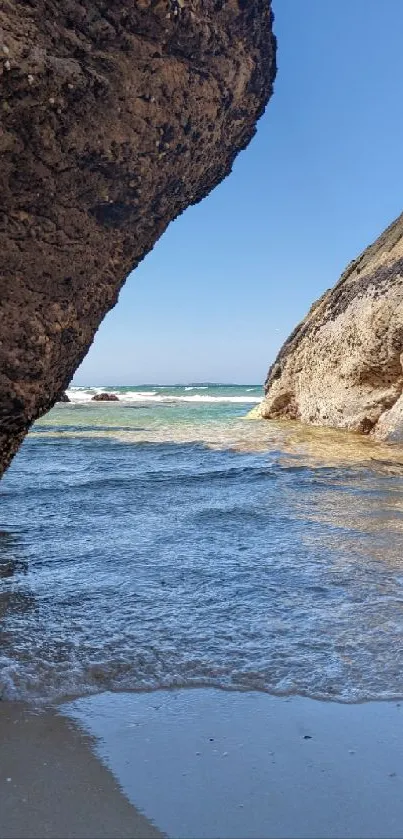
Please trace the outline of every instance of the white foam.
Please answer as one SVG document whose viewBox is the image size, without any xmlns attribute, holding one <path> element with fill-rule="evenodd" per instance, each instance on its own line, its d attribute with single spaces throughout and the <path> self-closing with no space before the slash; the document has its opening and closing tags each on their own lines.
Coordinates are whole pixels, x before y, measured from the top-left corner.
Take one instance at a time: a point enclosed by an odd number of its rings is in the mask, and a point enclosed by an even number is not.
<svg viewBox="0 0 403 839">
<path fill-rule="evenodd" d="M 121 400 L 126 401 L 134 399 L 135 400 L 139 398 L 143 400 L 147 398 L 153 397 L 158 395 L 158 391 L 153 390 L 149 391 L 124 391 L 126 392 L 115 391 Z"/>
<path fill-rule="evenodd" d="M 89 402 L 97 392 L 100 392 L 100 390 L 95 388 L 91 389 L 91 390 L 83 388 L 71 388 L 66 391 L 66 394 L 71 402 L 77 402 L 81 403 L 85 402 Z"/>
<path fill-rule="evenodd" d="M 214 396 L 197 394 L 181 395 L 164 395 L 153 392 L 123 392 L 110 390 L 109 392 L 117 395 L 120 402 L 139 403 L 170 403 L 174 402 L 181 403 L 237 403 L 241 404 L 246 403 L 261 403 L 261 397 L 241 396 L 224 396 L 226 395 Z M 76 403 L 89 403 L 97 392 L 102 392 L 102 390 L 93 389 L 89 391 L 81 390 L 78 392 L 72 389 L 66 392 L 71 402 Z"/>
</svg>

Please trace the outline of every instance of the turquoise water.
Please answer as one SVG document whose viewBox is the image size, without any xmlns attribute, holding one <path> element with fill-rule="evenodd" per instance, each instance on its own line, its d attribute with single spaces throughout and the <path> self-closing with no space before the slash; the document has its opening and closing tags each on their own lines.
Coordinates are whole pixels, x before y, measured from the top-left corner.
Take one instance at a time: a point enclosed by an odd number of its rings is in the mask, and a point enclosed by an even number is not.
<svg viewBox="0 0 403 839">
<path fill-rule="evenodd" d="M 36 423 L 0 487 L 2 506 L 0 564 L 10 575 L 0 579 L 0 682 L 4 698 L 56 699 L 104 690 L 138 690 L 203 685 L 353 701 L 403 696 L 403 452 L 353 435 L 244 418 L 262 396 L 259 386 L 197 386 L 143 387 L 104 389 L 118 394 L 120 402 L 92 403 L 91 397 L 98 389 L 71 389 L 71 404 L 60 404 Z"/>
</svg>

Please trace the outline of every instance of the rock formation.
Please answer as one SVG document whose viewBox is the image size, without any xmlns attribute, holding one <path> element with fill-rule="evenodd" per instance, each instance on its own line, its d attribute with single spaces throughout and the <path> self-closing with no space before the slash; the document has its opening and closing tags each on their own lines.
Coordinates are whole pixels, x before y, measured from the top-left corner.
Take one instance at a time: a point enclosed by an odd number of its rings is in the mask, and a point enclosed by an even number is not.
<svg viewBox="0 0 403 839">
<path fill-rule="evenodd" d="M 275 44 L 269 0 L 62 0 L 4 0 L 0 12 L 1 157 L 0 268 L 2 324 L 0 358 L 0 467 L 5 469 L 33 420 L 49 409 L 66 386 L 86 353 L 105 313 L 115 304 L 125 278 L 151 248 L 173 218 L 205 196 L 230 171 L 235 155 L 249 143 L 272 89 L 275 72 Z"/>
<path fill-rule="evenodd" d="M 118 395 L 111 393 L 102 392 L 102 393 L 95 394 L 92 398 L 92 401 L 102 402 L 107 401 L 119 401 Z"/>
<path fill-rule="evenodd" d="M 260 409 L 261 416 L 268 418 L 288 417 L 309 424 L 346 428 L 386 440 L 403 440 L 403 214 L 369 247 L 349 265 L 334 288 L 326 292 L 313 306 L 302 323 L 298 325 L 283 346 L 269 372 L 265 387 L 266 395 Z"/>
</svg>

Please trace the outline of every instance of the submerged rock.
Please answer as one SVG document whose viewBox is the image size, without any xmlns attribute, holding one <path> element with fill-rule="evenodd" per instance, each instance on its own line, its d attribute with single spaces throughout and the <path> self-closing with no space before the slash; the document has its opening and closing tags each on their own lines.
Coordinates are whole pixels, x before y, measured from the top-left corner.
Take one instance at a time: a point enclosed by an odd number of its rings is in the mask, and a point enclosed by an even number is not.
<svg viewBox="0 0 403 839">
<path fill-rule="evenodd" d="M 345 428 L 371 435 L 377 439 L 403 441 L 403 216 L 401 214 L 377 240 L 349 265 L 334 288 L 326 292 L 313 306 L 302 323 L 298 325 L 281 349 L 269 372 L 265 386 L 266 396 L 259 410 L 263 418 L 285 417 L 309 424 Z"/>
<path fill-rule="evenodd" d="M 114 0 L 67 0 L 63 3 L 41 0 L 27 3 L 5 3 L 0 11 L 1 165 L 0 261 L 2 322 L 0 357 L 0 473 L 7 466 L 32 422 L 51 407 L 68 384 L 87 351 L 104 314 L 115 305 L 126 276 L 148 252 L 170 222 L 189 205 L 199 201 L 230 172 L 236 154 L 248 144 L 271 92 L 275 71 L 275 51 L 270 0 Z"/>
<path fill-rule="evenodd" d="M 14 575 L 15 569 L 15 563 L 11 561 L 7 562 L 0 562 L 0 578 L 8 578 Z"/>
<path fill-rule="evenodd" d="M 112 393 L 108 393 L 104 392 L 103 393 L 99 393 L 95 395 L 92 397 L 92 401 L 119 401 L 119 400 L 118 396 Z"/>
</svg>

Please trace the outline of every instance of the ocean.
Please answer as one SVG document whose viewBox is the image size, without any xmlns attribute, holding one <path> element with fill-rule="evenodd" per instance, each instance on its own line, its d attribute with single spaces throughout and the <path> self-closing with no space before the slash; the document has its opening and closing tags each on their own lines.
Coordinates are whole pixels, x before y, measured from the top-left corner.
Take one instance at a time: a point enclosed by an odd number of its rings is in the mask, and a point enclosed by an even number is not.
<svg viewBox="0 0 403 839">
<path fill-rule="evenodd" d="M 349 433 L 246 418 L 263 393 L 258 385 L 204 385 L 70 388 L 70 403 L 60 403 L 35 424 L 1 484 L 0 583 L 0 686 L 2 698 L 39 702 L 57 701 L 105 691 L 148 691 L 164 688 L 205 686 L 353 702 L 403 697 L 403 451 Z M 119 402 L 93 402 L 92 395 L 103 390 L 117 394 Z"/>
</svg>

